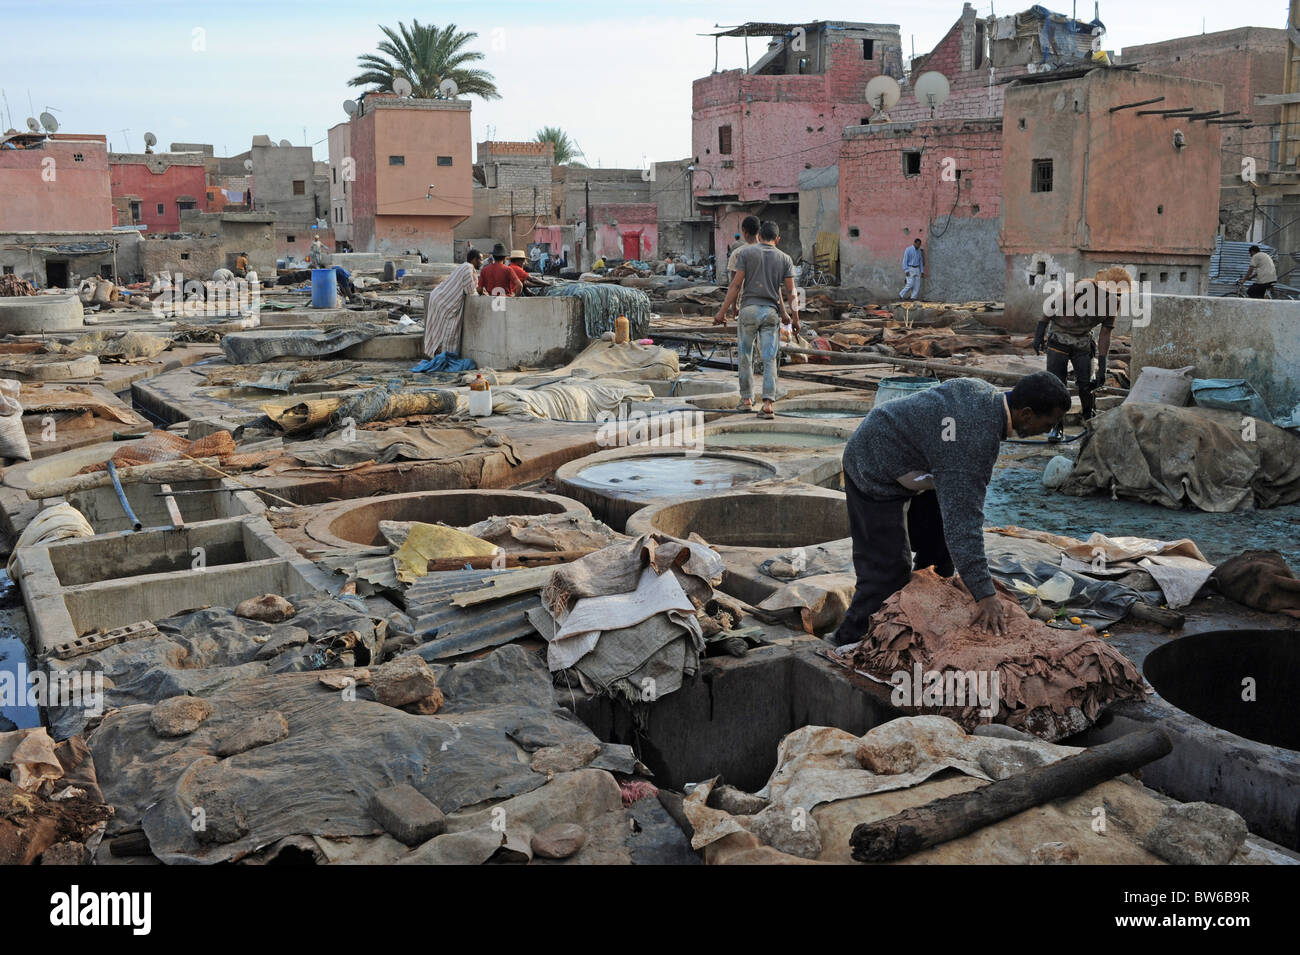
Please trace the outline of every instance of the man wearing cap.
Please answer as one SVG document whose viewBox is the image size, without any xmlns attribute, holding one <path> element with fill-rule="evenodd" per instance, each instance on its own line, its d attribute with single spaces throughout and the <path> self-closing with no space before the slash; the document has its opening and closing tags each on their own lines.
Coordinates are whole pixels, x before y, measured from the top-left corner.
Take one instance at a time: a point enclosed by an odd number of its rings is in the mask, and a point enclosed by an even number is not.
<svg viewBox="0 0 1300 955">
<path fill-rule="evenodd" d="M 492 295 L 516 296 L 522 291 L 522 283 L 509 264 L 507 252 L 503 244 L 497 242 L 493 248 L 493 262 L 482 269 L 479 276 L 479 292 Z"/>
</svg>

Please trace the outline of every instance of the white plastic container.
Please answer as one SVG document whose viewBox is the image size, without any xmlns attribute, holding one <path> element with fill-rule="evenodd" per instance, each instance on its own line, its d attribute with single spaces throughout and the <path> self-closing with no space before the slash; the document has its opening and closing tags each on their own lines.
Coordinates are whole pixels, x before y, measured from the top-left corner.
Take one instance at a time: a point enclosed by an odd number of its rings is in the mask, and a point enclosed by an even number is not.
<svg viewBox="0 0 1300 955">
<path fill-rule="evenodd" d="M 469 412 L 471 416 L 477 418 L 492 416 L 492 398 L 491 387 L 480 373 L 471 384 L 469 394 Z"/>
</svg>

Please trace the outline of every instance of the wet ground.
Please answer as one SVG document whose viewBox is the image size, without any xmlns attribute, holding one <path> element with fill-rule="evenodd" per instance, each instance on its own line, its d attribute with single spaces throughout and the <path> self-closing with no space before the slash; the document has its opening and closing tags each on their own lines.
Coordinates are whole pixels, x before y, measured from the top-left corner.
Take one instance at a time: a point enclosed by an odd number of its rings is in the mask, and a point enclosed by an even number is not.
<svg viewBox="0 0 1300 955">
<path fill-rule="evenodd" d="M 0 732 L 42 725 L 39 708 L 25 705 L 25 700 L 19 700 L 15 695 L 19 689 L 28 686 L 24 675 L 32 669 L 24 644 L 27 628 L 25 609 L 19 588 L 11 580 L 7 574 L 0 570 Z"/>
<path fill-rule="evenodd" d="M 1066 495 L 1042 486 L 1042 469 L 1057 451 L 1032 446 L 1007 444 L 995 469 L 985 503 L 985 523 L 989 526 L 1015 525 L 1085 539 L 1095 531 L 1111 536 L 1127 535 L 1165 540 L 1191 538 L 1210 562 L 1218 563 L 1249 549 L 1279 550 L 1293 570 L 1300 571 L 1300 504 L 1268 509 L 1213 514 L 1192 508 L 1175 510 L 1131 500 L 1112 500 L 1104 493 L 1083 498 Z"/>
</svg>

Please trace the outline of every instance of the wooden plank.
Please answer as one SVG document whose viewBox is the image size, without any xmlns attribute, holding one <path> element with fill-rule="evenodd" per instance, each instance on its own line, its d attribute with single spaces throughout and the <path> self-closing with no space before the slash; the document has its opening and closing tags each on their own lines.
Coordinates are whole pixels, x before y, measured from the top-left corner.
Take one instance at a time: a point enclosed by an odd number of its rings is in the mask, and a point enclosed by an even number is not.
<svg viewBox="0 0 1300 955">
<path fill-rule="evenodd" d="M 452 603 L 459 607 L 468 607 L 504 597 L 516 595 L 545 588 L 555 568 L 549 566 L 522 569 L 510 573 L 487 578 L 493 586 L 453 594 Z"/>
</svg>

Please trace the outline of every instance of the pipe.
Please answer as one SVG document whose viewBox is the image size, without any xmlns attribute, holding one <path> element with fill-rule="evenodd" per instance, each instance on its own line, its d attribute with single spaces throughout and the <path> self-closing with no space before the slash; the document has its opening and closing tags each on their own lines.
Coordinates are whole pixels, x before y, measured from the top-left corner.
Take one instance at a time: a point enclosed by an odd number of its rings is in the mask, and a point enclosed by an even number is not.
<svg viewBox="0 0 1300 955">
<path fill-rule="evenodd" d="M 140 531 L 144 525 L 135 515 L 129 503 L 114 463 L 109 459 L 107 466 L 108 473 L 118 498 L 127 518 L 131 522 L 133 531 Z"/>
</svg>

